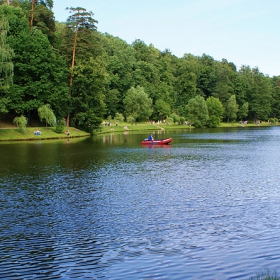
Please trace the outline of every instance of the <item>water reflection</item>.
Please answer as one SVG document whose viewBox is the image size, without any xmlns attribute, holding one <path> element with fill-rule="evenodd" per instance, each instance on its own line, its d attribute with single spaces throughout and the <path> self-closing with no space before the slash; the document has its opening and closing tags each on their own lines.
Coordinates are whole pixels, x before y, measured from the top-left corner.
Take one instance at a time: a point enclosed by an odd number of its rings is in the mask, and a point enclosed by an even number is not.
<svg viewBox="0 0 280 280">
<path fill-rule="evenodd" d="M 280 219 L 278 215 L 280 208 L 279 179 L 279 157 L 277 151 L 280 135 L 280 128 L 218 130 L 172 133 L 172 147 L 164 149 L 142 147 L 140 143 L 146 135 L 133 133 L 108 135 L 87 139 L 33 143 L 20 143 L 0 145 L 1 158 L 0 171 L 0 217 L 1 221 L 0 236 L 0 274 L 3 279 L 169 279 L 248 279 L 256 274 L 263 266 L 278 270 L 279 259 Z M 162 132 L 163 137 L 170 137 L 167 132 Z"/>
</svg>

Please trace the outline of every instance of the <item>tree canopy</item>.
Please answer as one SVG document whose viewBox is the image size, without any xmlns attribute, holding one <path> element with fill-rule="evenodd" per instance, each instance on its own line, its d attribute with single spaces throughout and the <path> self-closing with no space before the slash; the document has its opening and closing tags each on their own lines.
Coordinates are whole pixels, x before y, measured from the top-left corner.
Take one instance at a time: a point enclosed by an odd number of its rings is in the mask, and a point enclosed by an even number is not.
<svg viewBox="0 0 280 280">
<path fill-rule="evenodd" d="M 27 117 L 29 124 L 35 119 L 40 119 L 37 109 L 49 104 L 58 120 L 67 119 L 67 124 L 90 131 L 99 127 L 104 118 L 120 116 L 141 121 L 150 119 L 157 120 L 171 119 L 174 115 L 179 121 L 185 119 L 190 123 L 198 127 L 204 126 L 215 127 L 222 121 L 245 120 L 264 120 L 280 118 L 280 76 L 270 77 L 261 73 L 257 67 L 252 69 L 248 66 L 244 65 L 239 69 L 225 58 L 218 62 L 207 54 L 197 56 L 187 53 L 181 58 L 174 56 L 169 49 L 161 51 L 139 39 L 130 44 L 119 38 L 106 33 L 100 33 L 97 29 L 98 22 L 93 13 L 81 7 L 68 7 L 69 17 L 65 23 L 56 22 L 52 10 L 54 0 L 18 0 L 16 1 L 0 1 L 0 42 L 1 46 L 0 75 L 0 112 Z"/>
</svg>

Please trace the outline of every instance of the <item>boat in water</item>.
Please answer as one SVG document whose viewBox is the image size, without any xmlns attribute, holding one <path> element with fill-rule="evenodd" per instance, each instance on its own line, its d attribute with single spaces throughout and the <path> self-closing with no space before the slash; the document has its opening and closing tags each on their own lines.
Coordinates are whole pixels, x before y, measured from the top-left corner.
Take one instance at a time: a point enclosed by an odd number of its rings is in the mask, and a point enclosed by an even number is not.
<svg viewBox="0 0 280 280">
<path fill-rule="evenodd" d="M 164 139 L 150 140 L 146 139 L 141 142 L 142 145 L 168 145 L 171 141 L 172 143 L 172 138 L 168 138 Z"/>
</svg>

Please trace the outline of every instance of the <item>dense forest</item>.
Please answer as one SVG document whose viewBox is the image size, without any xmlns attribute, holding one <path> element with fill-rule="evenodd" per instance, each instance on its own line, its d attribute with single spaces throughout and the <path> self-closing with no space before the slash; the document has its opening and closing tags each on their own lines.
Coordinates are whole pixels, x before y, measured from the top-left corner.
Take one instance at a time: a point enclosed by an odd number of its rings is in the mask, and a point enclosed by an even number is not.
<svg viewBox="0 0 280 280">
<path fill-rule="evenodd" d="M 177 57 L 168 49 L 161 51 L 139 39 L 130 44 L 119 38 L 106 33 L 100 33 L 97 29 L 98 21 L 94 18 L 94 14 L 81 7 L 69 8 L 69 17 L 65 23 L 56 22 L 52 10 L 53 0 L 1 0 L 0 5 L 1 54 L 0 69 L 0 114 L 12 114 L 15 118 L 24 117 L 31 126 L 33 121 L 40 118 L 50 122 L 54 116 L 57 123 L 61 122 L 90 132 L 99 126 L 104 119 L 124 118 L 128 121 L 171 120 L 178 122 L 187 122 L 197 127 L 205 126 L 212 127 L 218 126 L 221 121 L 276 121 L 280 116 L 280 76 L 269 77 L 258 70 L 245 65 L 237 70 L 234 63 L 226 60 L 216 61 L 210 55 L 204 54 L 200 57 L 187 53 L 182 57 Z"/>
</svg>

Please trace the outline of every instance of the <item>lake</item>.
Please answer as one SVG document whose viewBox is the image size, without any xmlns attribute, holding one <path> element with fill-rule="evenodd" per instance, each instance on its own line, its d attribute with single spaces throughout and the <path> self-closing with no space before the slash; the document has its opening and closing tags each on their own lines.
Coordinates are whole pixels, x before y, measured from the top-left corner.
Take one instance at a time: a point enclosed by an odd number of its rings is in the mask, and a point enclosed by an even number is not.
<svg viewBox="0 0 280 280">
<path fill-rule="evenodd" d="M 214 279 L 249 279 L 267 268 L 279 272 L 280 250 L 280 154 L 279 150 L 280 136 L 280 127 L 254 128 L 240 128 L 227 129 L 189 129 L 173 132 L 155 132 L 155 138 L 173 137 L 172 145 L 165 147 L 146 147 L 140 145 L 141 140 L 147 137 L 148 133 L 109 134 L 90 138 L 49 141 L 37 141 L 0 144 L 0 263 L 0 279 Z"/>
</svg>

